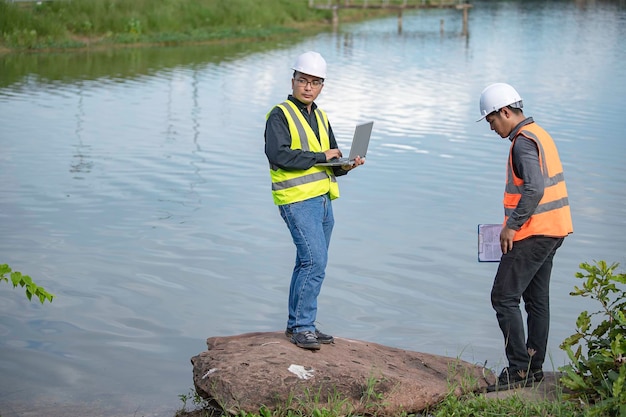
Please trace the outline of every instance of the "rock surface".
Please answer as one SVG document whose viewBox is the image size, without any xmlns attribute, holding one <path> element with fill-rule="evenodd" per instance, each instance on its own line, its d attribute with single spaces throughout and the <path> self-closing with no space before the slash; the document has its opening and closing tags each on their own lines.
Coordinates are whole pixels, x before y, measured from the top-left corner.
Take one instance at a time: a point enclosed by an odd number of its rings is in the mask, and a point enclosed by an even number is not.
<svg viewBox="0 0 626 417">
<path fill-rule="evenodd" d="M 337 411 L 391 416 L 404 412 L 416 413 L 439 402 L 452 390 L 457 394 L 484 389 L 487 384 L 481 367 L 453 358 L 398 349 L 374 343 L 335 337 L 335 344 L 323 345 L 317 352 L 299 348 L 290 342 L 281 331 L 265 333 L 251 333 L 227 337 L 212 337 L 207 340 L 208 350 L 192 357 L 194 383 L 197 393 L 212 404 L 232 414 L 242 411 L 256 413 L 263 407 L 273 410 L 289 408 L 306 412 L 318 408 Z"/>
<path fill-rule="evenodd" d="M 561 385 L 560 380 L 562 373 L 558 372 L 544 372 L 545 378 L 543 381 L 524 388 L 519 388 L 505 391 L 491 392 L 483 394 L 486 398 L 493 399 L 503 399 L 512 396 L 517 396 L 523 400 L 534 401 L 559 401 L 563 398 L 562 394 L 572 394 L 572 391 Z"/>
</svg>

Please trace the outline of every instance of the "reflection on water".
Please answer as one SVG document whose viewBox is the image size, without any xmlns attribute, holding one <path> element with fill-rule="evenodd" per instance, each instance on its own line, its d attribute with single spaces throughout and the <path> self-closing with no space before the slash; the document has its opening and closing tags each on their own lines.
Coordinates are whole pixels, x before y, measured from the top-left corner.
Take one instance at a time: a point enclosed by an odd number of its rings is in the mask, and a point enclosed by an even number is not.
<svg viewBox="0 0 626 417">
<path fill-rule="evenodd" d="M 329 61 L 329 75 L 318 103 L 328 112 L 341 147 L 347 148 L 354 125 L 361 120 L 376 120 L 366 166 L 341 179 L 342 198 L 334 204 L 336 221 L 327 278 L 320 300 L 320 327 L 335 334 L 413 350 L 453 356 L 499 368 L 503 363 L 502 341 L 488 297 L 496 265 L 476 261 L 476 224 L 500 221 L 504 167 L 508 148 L 484 123 L 476 123 L 480 90 L 493 81 L 508 81 L 521 91 L 527 112 L 555 136 L 564 164 L 576 230 L 557 255 L 552 286 L 553 307 L 550 353 L 555 368 L 566 360 L 557 344 L 573 331 L 576 314 L 587 304 L 569 297 L 579 262 L 603 259 L 625 263 L 626 221 L 623 156 L 626 150 L 621 103 L 625 94 L 626 14 L 620 2 L 476 2 L 470 13 L 469 36 L 462 35 L 461 13 L 445 10 L 404 13 L 401 33 L 395 16 L 340 27 L 339 31 L 277 45 L 269 43 L 134 49 L 101 52 L 0 56 L 0 193 L 1 261 L 27 274 L 56 295 L 54 302 L 43 306 L 27 301 L 18 290 L 0 290 L 0 411 L 4 417 L 46 411 L 46 415 L 94 415 L 136 415 L 172 416 L 192 383 L 189 358 L 205 348 L 205 337 L 283 329 L 293 249 L 288 234 L 272 202 L 262 140 L 265 113 L 289 93 L 292 59 L 305 49 L 319 49 Z"/>
<path fill-rule="evenodd" d="M 84 99 L 82 89 L 79 85 L 78 94 L 77 92 L 79 98 L 76 115 L 76 128 L 75 133 L 77 140 L 77 144 L 74 146 L 75 150 L 73 163 L 71 165 L 70 172 L 77 174 L 73 177 L 76 179 L 82 179 L 81 173 L 90 173 L 93 163 L 90 159 L 89 151 L 91 147 L 83 143 L 82 134 L 85 113 L 84 115 L 83 103 Z"/>
<path fill-rule="evenodd" d="M 105 80 L 121 81 L 157 75 L 163 71 L 170 71 L 180 68 L 192 69 L 197 66 L 203 66 L 210 63 L 222 63 L 235 61 L 252 53 L 261 53 L 272 50 L 277 47 L 275 42 L 239 43 L 223 42 L 195 47 L 184 46 L 168 47 L 125 48 L 102 51 L 65 52 L 41 54 L 10 54 L 3 56 L 0 62 L 0 88 L 12 87 L 26 85 L 35 80 L 40 81 L 53 89 L 61 83 L 73 84 L 80 80 L 97 81 L 101 82 Z M 296 43 L 301 39 L 297 35 L 284 42 L 286 46 Z"/>
</svg>

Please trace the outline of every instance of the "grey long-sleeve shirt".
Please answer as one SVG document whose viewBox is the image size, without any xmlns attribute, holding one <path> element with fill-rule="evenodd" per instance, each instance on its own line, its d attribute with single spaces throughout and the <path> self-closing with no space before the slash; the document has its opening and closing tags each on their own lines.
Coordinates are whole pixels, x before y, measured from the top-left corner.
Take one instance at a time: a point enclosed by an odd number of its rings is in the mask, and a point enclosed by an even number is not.
<svg viewBox="0 0 626 417">
<path fill-rule="evenodd" d="M 318 162 L 326 162 L 326 155 L 322 152 L 304 151 L 300 149 L 291 149 L 291 137 L 287 119 L 283 111 L 275 106 L 271 111 L 266 122 L 265 135 L 265 152 L 270 164 L 277 166 L 282 169 L 289 170 L 305 170 L 310 168 Z M 296 105 L 313 130 L 319 140 L 319 129 L 315 115 L 313 111 L 318 107 L 314 102 L 310 114 L 307 110 L 305 105 L 289 94 L 288 99 Z M 330 148 L 338 148 L 336 140 L 329 122 L 329 130 Z M 348 173 L 340 167 L 333 167 L 335 176 L 340 176 Z"/>
<path fill-rule="evenodd" d="M 535 142 L 523 136 L 519 136 L 515 141 L 512 151 L 512 157 L 513 169 L 516 175 L 524 181 L 521 197 L 515 209 L 507 221 L 507 227 L 518 231 L 524 223 L 529 219 L 534 212 L 543 196 L 545 184 L 539 161 L 539 152 Z M 528 117 L 524 121 L 517 125 L 510 135 L 508 140 L 513 140 L 524 126 L 534 122 L 533 117 Z"/>
</svg>

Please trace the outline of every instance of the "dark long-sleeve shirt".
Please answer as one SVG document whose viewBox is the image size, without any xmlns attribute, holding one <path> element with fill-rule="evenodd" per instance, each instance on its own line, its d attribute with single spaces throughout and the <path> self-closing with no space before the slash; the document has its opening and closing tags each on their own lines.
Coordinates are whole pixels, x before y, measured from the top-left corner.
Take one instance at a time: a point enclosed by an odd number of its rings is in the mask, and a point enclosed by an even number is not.
<svg viewBox="0 0 626 417">
<path fill-rule="evenodd" d="M 269 162 L 273 165 L 285 170 L 305 170 L 310 168 L 317 163 L 326 162 L 326 155 L 322 152 L 305 151 L 300 149 L 291 149 L 291 136 L 287 119 L 283 111 L 279 107 L 274 107 L 271 111 L 266 122 L 265 137 L 265 152 Z M 299 101 L 290 94 L 287 99 L 295 104 L 309 124 L 320 141 L 319 128 L 314 111 L 318 106 L 313 102 L 310 114 L 305 105 Z M 338 148 L 337 143 L 329 122 L 329 132 L 330 148 Z M 336 176 L 344 175 L 348 172 L 338 167 L 332 167 Z"/>
<path fill-rule="evenodd" d="M 513 169 L 516 175 L 523 180 L 522 194 L 517 206 L 506 222 L 508 227 L 514 230 L 519 230 L 524 223 L 531 217 L 538 205 L 544 193 L 544 179 L 539 162 L 539 152 L 537 146 L 534 141 L 520 135 L 515 141 L 512 151 L 512 157 Z M 515 128 L 508 138 L 512 141 L 524 126 L 534 122 L 533 117 L 528 117 Z"/>
</svg>

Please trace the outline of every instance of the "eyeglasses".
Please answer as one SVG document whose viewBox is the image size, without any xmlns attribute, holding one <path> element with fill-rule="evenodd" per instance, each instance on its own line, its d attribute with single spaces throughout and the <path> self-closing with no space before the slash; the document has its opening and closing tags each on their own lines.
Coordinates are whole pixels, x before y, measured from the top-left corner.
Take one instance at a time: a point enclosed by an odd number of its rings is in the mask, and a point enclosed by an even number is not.
<svg viewBox="0 0 626 417">
<path fill-rule="evenodd" d="M 309 84 L 310 84 L 312 88 L 320 88 L 323 84 L 323 80 L 317 79 L 312 80 L 310 81 L 306 79 L 302 78 L 299 78 L 295 80 L 300 87 L 305 87 Z"/>
</svg>

